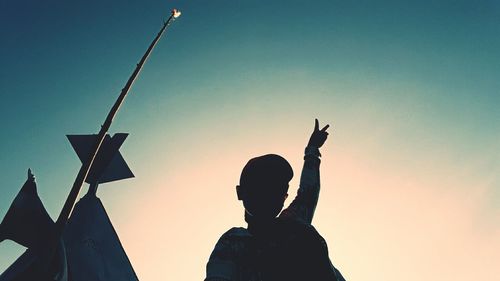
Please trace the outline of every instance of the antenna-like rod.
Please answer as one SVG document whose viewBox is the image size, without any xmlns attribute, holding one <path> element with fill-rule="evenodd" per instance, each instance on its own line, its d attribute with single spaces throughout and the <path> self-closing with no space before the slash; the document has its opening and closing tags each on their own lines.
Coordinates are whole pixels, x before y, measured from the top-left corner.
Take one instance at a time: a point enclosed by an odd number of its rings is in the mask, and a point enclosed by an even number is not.
<svg viewBox="0 0 500 281">
<path fill-rule="evenodd" d="M 127 95 L 131 87 L 146 61 L 160 38 L 170 23 L 180 16 L 181 12 L 176 9 L 173 9 L 169 18 L 164 24 L 150 45 L 133 72 L 107 116 L 98 134 L 87 159 L 82 165 L 79 171 L 68 196 L 55 224 L 53 240 L 51 241 L 46 258 L 50 259 L 51 255 L 54 251 L 55 246 L 63 234 L 65 228 L 73 209 L 82 186 L 91 168 L 97 154 L 114 118 Z M 42 263 L 51 262 L 47 260 L 45 261 L 39 261 Z M 39 264 L 43 269 L 43 265 Z"/>
<path fill-rule="evenodd" d="M 97 136 L 95 143 L 94 143 L 87 160 L 83 163 L 74 182 L 63 208 L 56 222 L 56 235 L 60 235 L 62 232 L 72 211 L 82 186 L 91 168 L 95 158 L 115 116 L 127 95 L 131 87 L 153 49 L 169 24 L 178 17 L 180 16 L 180 11 L 174 9 L 168 19 L 163 25 L 161 29 L 150 45 L 127 82 L 107 116 Z"/>
</svg>

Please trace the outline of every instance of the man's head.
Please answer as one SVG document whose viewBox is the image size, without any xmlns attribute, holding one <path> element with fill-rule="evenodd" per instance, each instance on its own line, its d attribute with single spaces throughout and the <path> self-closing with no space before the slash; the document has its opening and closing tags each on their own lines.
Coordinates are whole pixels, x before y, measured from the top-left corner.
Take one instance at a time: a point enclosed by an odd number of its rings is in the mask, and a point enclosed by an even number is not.
<svg viewBox="0 0 500 281">
<path fill-rule="evenodd" d="M 288 184 L 293 176 L 293 170 L 289 163 L 281 156 L 273 154 L 269 154 L 251 159 L 244 167 L 240 179 L 240 185 L 237 186 L 238 199 L 243 201 L 245 209 L 256 218 L 261 219 L 267 219 L 276 217 L 283 207 L 285 199 L 287 198 Z"/>
</svg>

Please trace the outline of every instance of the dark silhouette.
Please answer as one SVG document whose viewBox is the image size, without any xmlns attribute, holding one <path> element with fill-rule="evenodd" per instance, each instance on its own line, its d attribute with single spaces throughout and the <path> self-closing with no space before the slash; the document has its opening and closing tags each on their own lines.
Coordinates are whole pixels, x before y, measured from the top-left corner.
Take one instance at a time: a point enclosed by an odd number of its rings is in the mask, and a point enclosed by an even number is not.
<svg viewBox="0 0 500 281">
<path fill-rule="evenodd" d="M 135 68 L 108 114 L 97 135 L 72 135 L 68 136 L 82 163 L 61 211 L 55 223 L 48 215 L 37 193 L 33 175 L 29 172 L 28 179 L 11 206 L 0 226 L 0 243 L 5 239 L 11 239 L 27 247 L 27 251 L 22 255 L 4 272 L 0 276 L 0 281 L 40 281 L 119 280 L 138 280 L 113 227 L 96 193 L 98 184 L 133 177 L 132 173 L 118 151 L 127 134 L 120 133 L 110 137 L 107 133 L 115 117 L 149 56 L 170 23 L 182 14 L 178 9 L 173 10 Z M 90 183 L 89 193 L 75 206 L 84 182 Z"/>
<path fill-rule="evenodd" d="M 316 118 L 315 127 L 305 150 L 304 163 L 297 195 L 288 208 L 280 212 L 288 195 L 289 182 L 293 176 L 293 171 L 290 165 L 283 157 L 273 154 L 265 155 L 251 159 L 243 169 L 237 189 L 238 199 L 243 201 L 245 212 L 245 219 L 248 224 L 248 228 L 233 228 L 223 234 L 217 243 L 210 257 L 207 267 L 207 274 L 206 281 L 274 281 L 287 280 L 346 281 L 330 261 L 326 242 L 311 224 L 319 196 L 319 174 L 320 156 L 319 149 L 327 139 L 329 124 L 320 130 L 318 121 Z"/>
<path fill-rule="evenodd" d="M 111 182 L 134 177 L 118 149 L 123 143 L 128 135 L 124 133 L 118 133 L 113 136 L 106 135 L 90 171 L 85 180 L 89 185 L 88 193 L 76 203 L 62 237 L 57 242 L 54 252 L 47 246 L 54 235 L 55 224 L 47 212 L 37 192 L 37 186 L 34 175 L 28 169 L 28 178 L 15 198 L 0 225 L 0 242 L 6 239 L 12 240 L 28 248 L 15 262 L 0 275 L 0 281 L 86 281 L 90 280 L 137 281 L 138 279 L 125 251 L 100 199 L 96 194 L 99 184 Z M 82 162 L 86 160 L 96 135 L 69 135 L 67 136 Z M 39 265 L 33 262 L 37 260 L 47 259 L 46 264 Z M 47 272 L 45 277 L 40 277 L 40 269 Z"/>
</svg>

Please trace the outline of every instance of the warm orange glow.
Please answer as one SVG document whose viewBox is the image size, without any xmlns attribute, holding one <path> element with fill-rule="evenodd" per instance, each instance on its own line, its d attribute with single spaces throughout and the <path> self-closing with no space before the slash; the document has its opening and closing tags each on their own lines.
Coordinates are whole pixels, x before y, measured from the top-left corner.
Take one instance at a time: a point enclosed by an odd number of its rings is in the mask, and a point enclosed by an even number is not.
<svg viewBox="0 0 500 281">
<path fill-rule="evenodd" d="M 412 159 L 403 159 L 407 155 L 385 151 L 386 160 L 378 159 L 381 152 L 374 148 L 376 140 L 362 139 L 348 145 L 334 134 L 323 151 L 322 174 L 322 192 L 314 223 L 329 243 L 332 260 L 350 280 L 369 280 L 374 272 L 394 280 L 419 280 L 423 275 L 429 279 L 450 280 L 462 273 L 459 268 L 489 264 L 486 269 L 466 278 L 491 280 L 493 264 L 500 250 L 498 242 L 499 231 L 485 223 L 482 207 L 487 199 L 487 182 L 473 182 L 456 172 L 460 167 L 443 166 L 439 155 L 432 162 L 412 153 Z M 301 166 L 303 132 L 294 132 L 290 142 L 283 145 L 277 138 L 265 144 L 258 141 L 262 136 L 253 136 L 228 145 L 211 143 L 204 146 L 195 146 L 178 158 L 168 160 L 176 162 L 160 176 L 151 181 L 141 178 L 133 185 L 148 186 L 148 191 L 131 199 L 135 206 L 126 215 L 128 219 L 119 231 L 138 274 L 145 280 L 167 279 L 172 273 L 190 280 L 203 280 L 206 261 L 219 235 L 232 226 L 244 226 L 243 211 L 234 191 L 242 167 L 250 157 L 271 152 L 279 153 L 289 159 L 298 176 Z M 299 180 L 297 175 L 292 181 L 290 193 L 294 193 Z M 168 159 L 167 155 L 158 155 L 159 159 Z M 417 277 L 412 272 L 423 270 Z M 212 134 L 207 132 L 208 141 Z M 421 167 L 414 171 L 414 165 Z M 160 275 L 157 268 L 163 268 Z"/>
</svg>

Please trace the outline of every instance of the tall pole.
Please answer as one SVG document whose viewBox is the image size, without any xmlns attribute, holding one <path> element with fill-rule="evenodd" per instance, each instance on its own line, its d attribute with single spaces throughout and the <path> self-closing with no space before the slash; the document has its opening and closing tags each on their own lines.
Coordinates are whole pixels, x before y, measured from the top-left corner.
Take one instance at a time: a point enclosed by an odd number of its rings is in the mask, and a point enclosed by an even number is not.
<svg viewBox="0 0 500 281">
<path fill-rule="evenodd" d="M 170 23 L 180 16 L 180 11 L 173 9 L 168 20 L 164 24 L 148 48 L 133 72 L 107 116 L 101 127 L 87 159 L 82 165 L 79 171 L 68 196 L 55 224 L 54 239 L 50 245 L 52 249 L 61 238 L 68 220 L 71 214 L 82 186 L 89 172 L 102 144 L 106 134 L 108 131 L 115 116 L 120 108 L 130 89 L 141 70 L 144 64 L 148 58 L 151 52 Z M 53 253 L 53 250 L 49 249 L 48 250 Z M 50 255 L 46 257 L 50 259 L 51 254 Z"/>
<path fill-rule="evenodd" d="M 60 235 L 62 232 L 73 209 L 77 198 L 83 184 L 90 170 L 106 134 L 108 131 L 114 118 L 122 104 L 135 80 L 152 51 L 169 24 L 179 16 L 181 13 L 174 9 L 168 19 L 163 25 L 161 29 L 150 45 L 127 82 L 107 116 L 98 134 L 95 142 L 86 161 L 82 164 L 61 212 L 56 222 L 56 234 Z"/>
</svg>

